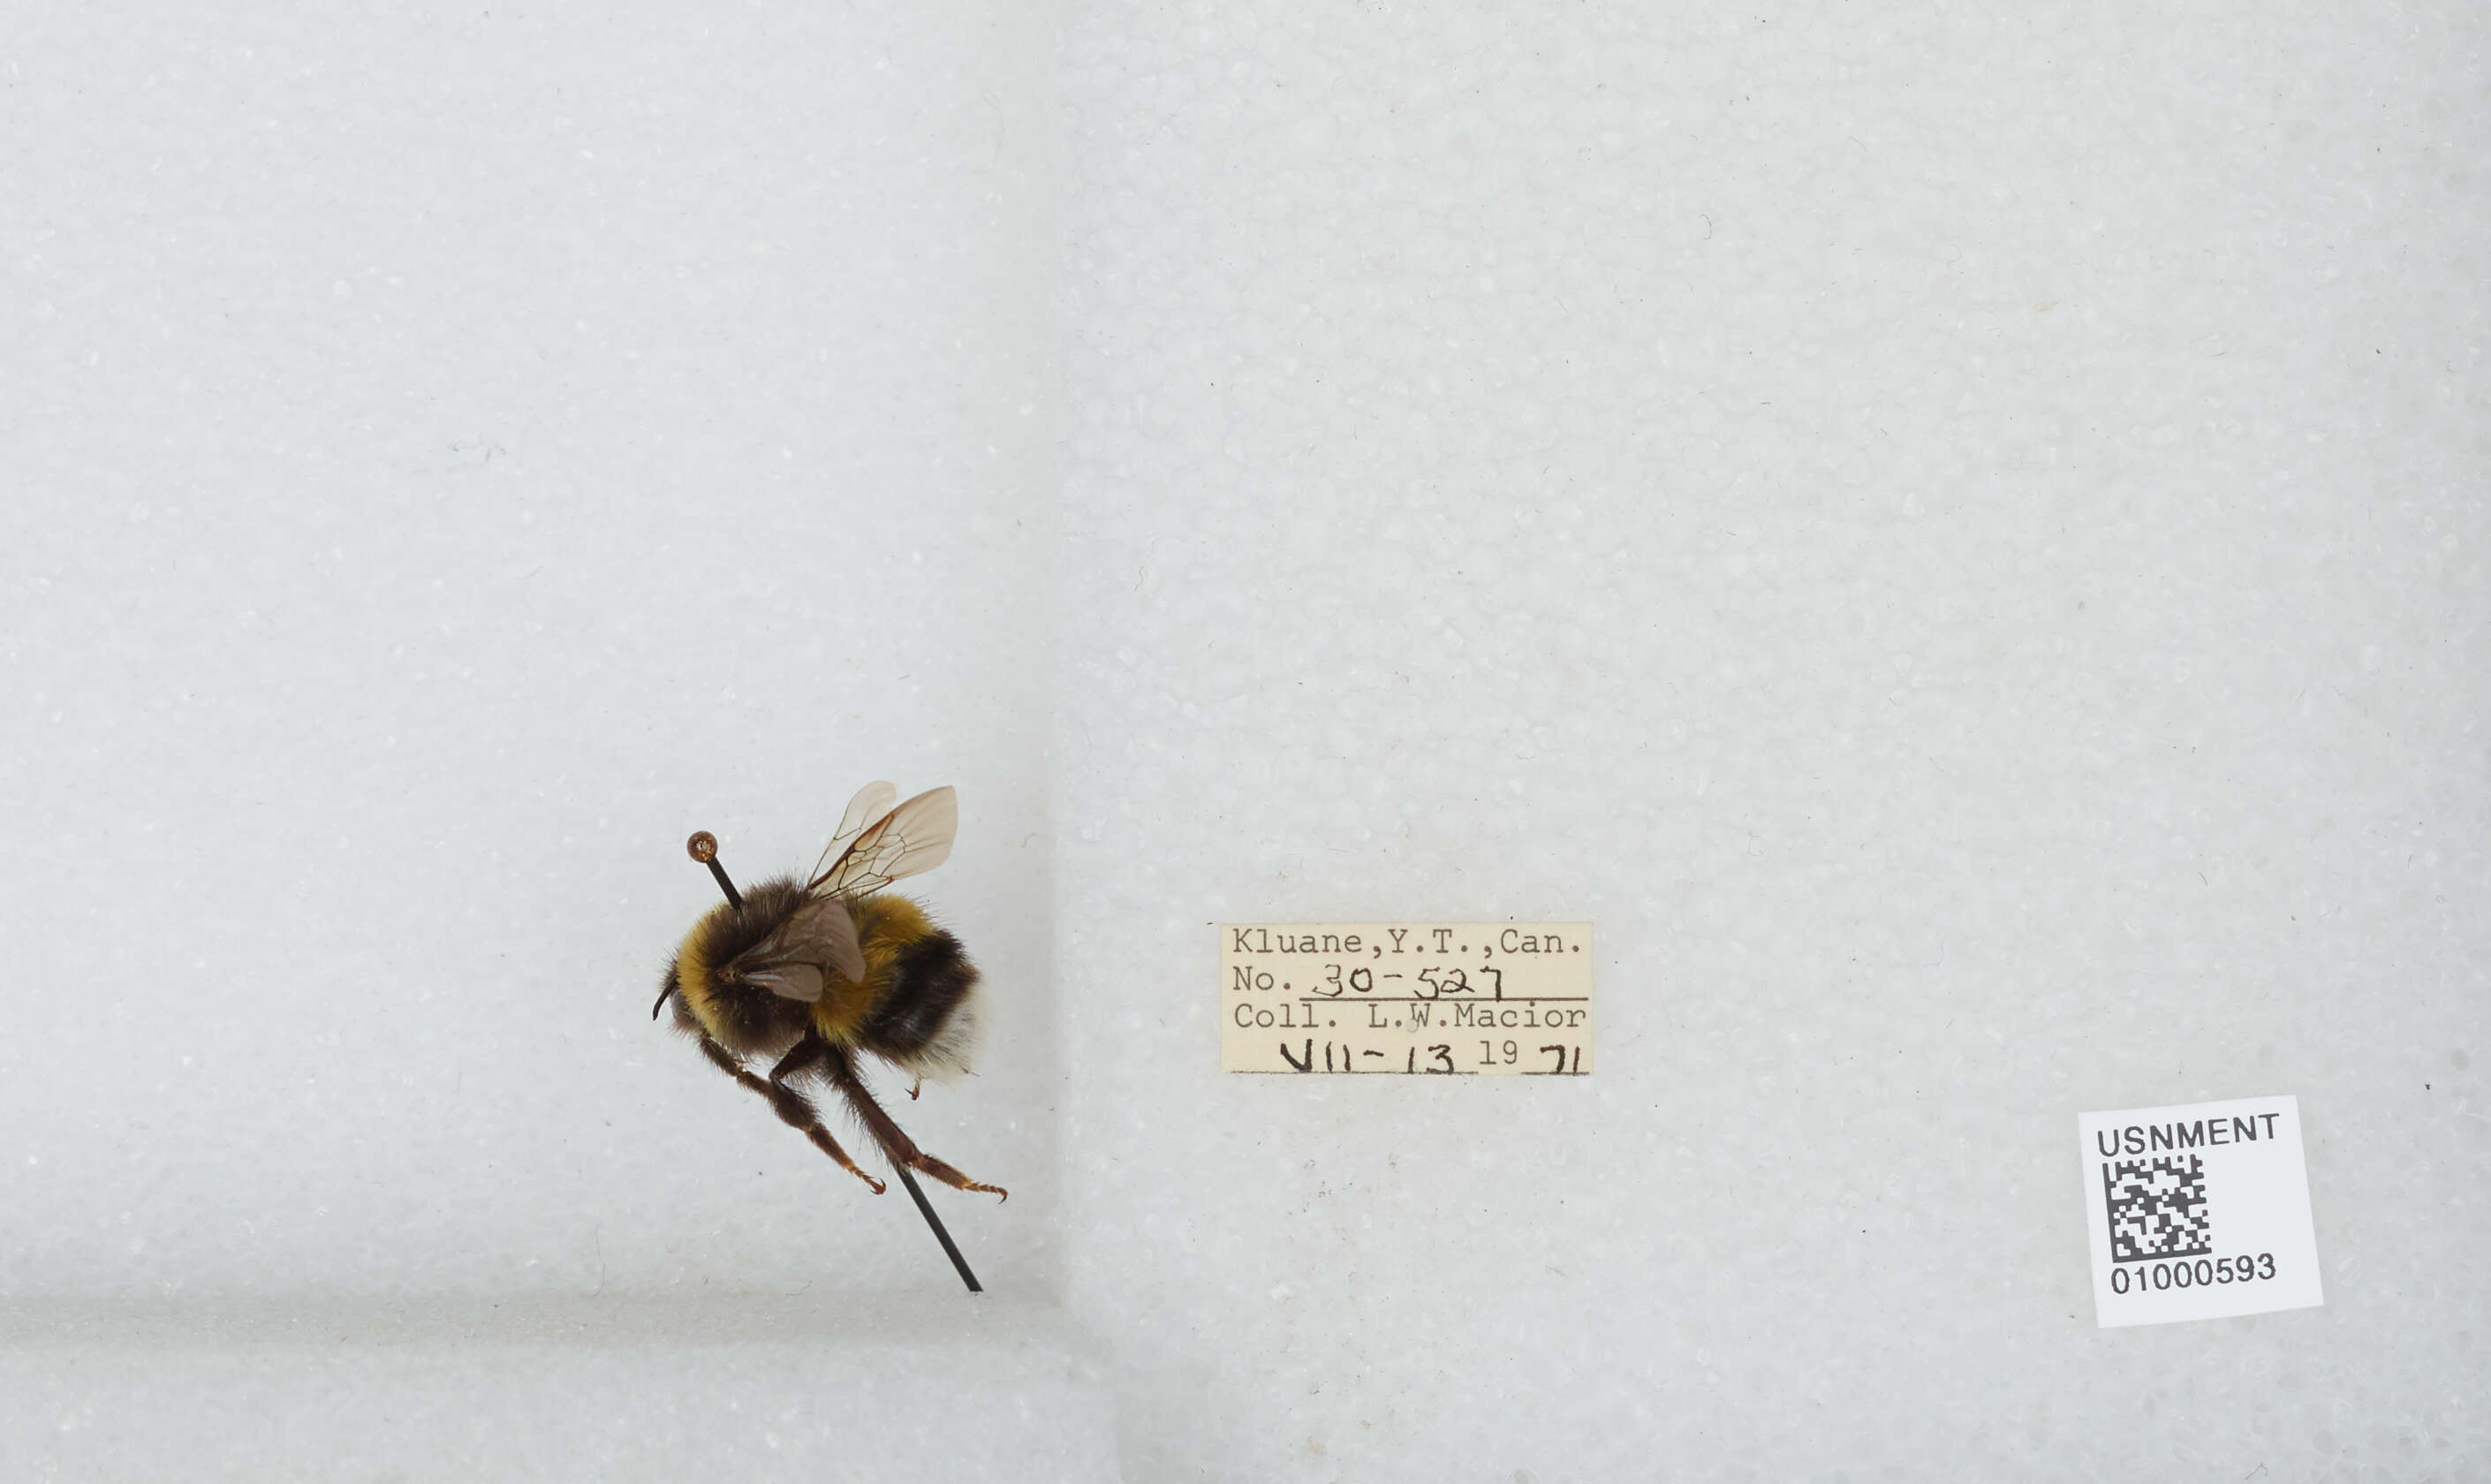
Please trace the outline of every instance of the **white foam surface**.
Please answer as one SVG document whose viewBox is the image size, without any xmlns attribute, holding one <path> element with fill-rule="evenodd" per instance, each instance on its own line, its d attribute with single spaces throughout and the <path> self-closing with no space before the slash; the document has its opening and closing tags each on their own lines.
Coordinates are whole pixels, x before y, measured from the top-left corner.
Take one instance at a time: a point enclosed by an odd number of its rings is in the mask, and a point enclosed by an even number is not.
<svg viewBox="0 0 2491 1484">
<path fill-rule="evenodd" d="M 2487 830 L 2483 16 L 2458 8 L 2031 12 L 1082 4 L 420 13 L 323 20 L 226 6 L 29 15 L 11 33 L 0 174 L 0 890 L 10 1033 L 0 1037 L 0 1451 L 62 1477 L 1387 1478 L 2478 1477 L 2491 1472 L 2491 1092 L 2482 1082 Z M 1014 1193 L 1007 1206 L 933 1192 L 992 1293 L 968 1300 L 897 1193 L 874 1201 L 644 1016 L 670 946 L 715 894 L 680 842 L 708 827 L 744 878 L 807 864 L 856 784 L 961 787 L 962 846 L 925 889 L 992 987 L 982 1075 L 901 1108 L 921 1143 Z M 1218 1075 L 1215 921 L 1509 917 L 1597 923 L 1601 1032 L 1593 1078 L 1434 1083 Z M 2268 1093 L 2301 1099 L 2325 1308 L 2103 1332 L 2090 1306 L 2073 1114 Z"/>
<path fill-rule="evenodd" d="M 0 1473 L 13 1478 L 1097 1477 L 1116 1469 L 1106 1392 L 1064 1369 L 1045 842 L 1050 539 L 1055 493 L 1050 17 L 979 6 L 888 15 L 808 8 L 480 8 L 318 16 L 214 5 L 15 14 L 0 69 L 0 733 L 8 1033 L 0 1038 Z M 982 1075 L 896 1107 L 925 1148 L 1013 1189 L 1010 1204 L 933 1191 L 991 1295 L 971 1300 L 899 1192 L 874 1200 L 647 1015 L 674 941 L 718 895 L 682 842 L 707 827 L 744 880 L 809 865 L 859 783 L 959 786 L 968 844 L 923 893 L 979 956 L 992 989 Z"/>
<path fill-rule="evenodd" d="M 2175 13 L 1937 8 L 1098 7 L 1071 27 L 1074 191 L 1059 937 L 1070 1088 L 1067 1208 L 1121 1217 L 1070 1239 L 1070 1294 L 1120 1367 L 1129 1475 L 1328 1479 L 2468 1477 L 2489 1473 L 2491 1091 L 2484 1089 L 2486 481 L 2479 12 L 2226 6 Z M 1505 917 L 1597 922 L 1601 1039 L 1589 1082 L 1272 1080 L 1216 1073 L 1211 921 Z M 2095 1329 L 2069 1128 L 2080 1110 L 2267 1093 L 2301 1099 L 2327 1308 L 2112 1334 Z"/>
<path fill-rule="evenodd" d="M 1096 1361 L 1052 1306 L 1007 1299 L 937 1313 L 921 1301 L 802 1295 L 554 1298 L 344 1304 L 293 1301 L 129 1306 L 55 1302 L 0 1306 L 11 1343 L 0 1347 L 0 1452 L 15 1478 L 225 1480 L 660 1478 L 925 1480 L 1116 1478 L 1112 1401 Z"/>
<path fill-rule="evenodd" d="M 189 8 L 134 29 L 56 12 L 17 38 L 12 180 L 7 540 L 11 1034 L 0 1038 L 0 1293 L 163 1294 L 788 1289 L 832 1273 L 852 1289 L 957 1288 L 899 1194 L 877 1204 L 829 1166 L 647 1014 L 675 941 L 718 895 L 682 842 L 706 827 L 744 880 L 809 866 L 859 783 L 957 784 L 971 842 L 925 894 L 984 962 L 996 1044 L 985 1074 L 907 1107 L 920 1142 L 972 1173 L 1013 1170 L 1016 1201 L 957 1206 L 987 1280 L 1025 1290 L 1053 1268 L 1044 798 L 1048 585 L 1025 554 L 1051 520 L 1039 403 L 1052 375 L 1047 260 L 1026 242 L 1056 209 L 1042 160 L 996 148 L 995 108 L 1030 108 L 1046 73 L 1010 24 L 982 10 L 937 25 L 798 12 L 471 14 L 315 22 Z"/>
</svg>

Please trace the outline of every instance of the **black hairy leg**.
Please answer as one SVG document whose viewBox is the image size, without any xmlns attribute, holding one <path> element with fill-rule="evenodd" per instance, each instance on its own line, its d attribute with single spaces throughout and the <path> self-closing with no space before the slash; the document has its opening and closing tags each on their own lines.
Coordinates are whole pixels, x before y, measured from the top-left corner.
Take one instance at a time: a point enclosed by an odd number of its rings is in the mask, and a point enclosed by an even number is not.
<svg viewBox="0 0 2491 1484">
<path fill-rule="evenodd" d="M 802 1132 L 835 1162 L 866 1182 L 878 1195 L 886 1190 L 886 1184 L 858 1166 L 822 1125 L 812 1105 L 805 1096 L 779 1080 L 804 1064 L 796 1060 L 803 1053 L 807 1061 L 828 1048 L 807 1038 L 777 1064 L 768 1081 L 752 1073 L 734 1054 L 705 1033 L 697 1037 L 703 1054 L 722 1070 L 771 1103 L 780 1120 Z"/>
<path fill-rule="evenodd" d="M 845 1097 L 893 1163 L 914 1169 L 958 1189 L 995 1194 L 1008 1200 L 1008 1192 L 1001 1187 L 975 1181 L 951 1165 L 923 1151 L 875 1101 L 844 1050 L 824 1042 L 817 1054 L 830 1080 Z"/>
</svg>

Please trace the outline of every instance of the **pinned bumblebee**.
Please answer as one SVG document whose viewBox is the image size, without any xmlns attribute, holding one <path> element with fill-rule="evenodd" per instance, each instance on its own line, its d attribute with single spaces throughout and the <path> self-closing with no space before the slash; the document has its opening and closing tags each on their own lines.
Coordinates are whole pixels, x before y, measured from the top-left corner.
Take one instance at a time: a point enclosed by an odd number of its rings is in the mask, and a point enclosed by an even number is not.
<svg viewBox="0 0 2491 1484">
<path fill-rule="evenodd" d="M 708 867 L 727 899 L 689 930 L 669 967 L 652 1020 L 672 1001 L 676 1027 L 693 1036 L 709 1061 L 769 1102 L 778 1117 L 880 1195 L 885 1183 L 859 1166 L 825 1128 L 798 1080 L 822 1083 L 847 1101 L 910 1192 L 972 1291 L 979 1285 L 909 1174 L 912 1168 L 960 1190 L 1007 1195 L 922 1150 L 875 1100 L 857 1067 L 860 1054 L 884 1060 L 916 1079 L 909 1090 L 965 1072 L 975 1039 L 979 974 L 954 936 L 933 924 L 921 905 L 885 887 L 941 864 L 950 853 L 957 820 L 954 789 L 940 787 L 893 806 L 896 788 L 879 780 L 859 791 L 809 879 L 776 878 L 740 892 L 717 858 L 717 840 L 705 830 L 689 837 L 688 852 Z M 747 1057 L 776 1059 L 765 1077 L 747 1066 Z"/>
</svg>

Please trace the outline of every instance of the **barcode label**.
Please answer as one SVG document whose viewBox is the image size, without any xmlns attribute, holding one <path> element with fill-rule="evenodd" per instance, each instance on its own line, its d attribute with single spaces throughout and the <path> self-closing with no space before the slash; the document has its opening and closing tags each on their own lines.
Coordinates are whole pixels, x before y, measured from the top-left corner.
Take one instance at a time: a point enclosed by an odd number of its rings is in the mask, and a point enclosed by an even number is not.
<svg viewBox="0 0 2491 1484">
<path fill-rule="evenodd" d="M 2259 1313 L 2323 1304 L 2296 1098 L 2271 1098 L 2080 1115 L 2098 1324 L 2105 1327 Z"/>
</svg>

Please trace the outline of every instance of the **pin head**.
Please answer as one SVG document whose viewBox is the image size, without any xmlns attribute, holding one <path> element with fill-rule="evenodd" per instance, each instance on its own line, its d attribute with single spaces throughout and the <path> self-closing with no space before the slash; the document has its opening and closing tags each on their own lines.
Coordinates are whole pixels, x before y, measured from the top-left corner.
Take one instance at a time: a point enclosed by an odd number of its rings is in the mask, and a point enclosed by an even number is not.
<svg viewBox="0 0 2491 1484">
<path fill-rule="evenodd" d="M 696 861 L 705 864 L 731 907 L 741 910 L 744 901 L 717 858 L 718 842 L 712 833 L 703 829 L 691 835 L 687 843 L 688 854 Z"/>
</svg>

